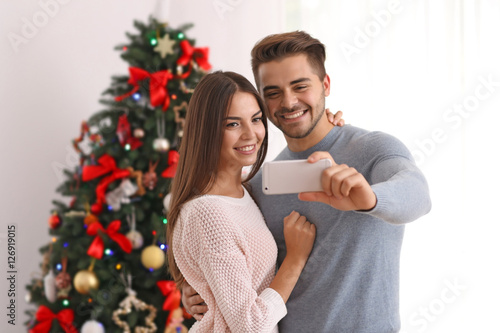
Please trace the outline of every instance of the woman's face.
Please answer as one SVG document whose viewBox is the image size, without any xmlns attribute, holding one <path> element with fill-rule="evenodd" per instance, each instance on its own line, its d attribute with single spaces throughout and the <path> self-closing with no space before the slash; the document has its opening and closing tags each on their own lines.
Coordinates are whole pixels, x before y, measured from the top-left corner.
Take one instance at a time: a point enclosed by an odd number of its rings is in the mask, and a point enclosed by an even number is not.
<svg viewBox="0 0 500 333">
<path fill-rule="evenodd" d="M 228 114 L 223 123 L 223 139 L 220 156 L 220 162 L 219 171 L 237 171 L 245 166 L 253 165 L 257 159 L 257 154 L 265 137 L 266 131 L 263 122 L 263 114 L 256 99 L 252 94 L 243 92 L 236 92 L 232 99 Z"/>
</svg>

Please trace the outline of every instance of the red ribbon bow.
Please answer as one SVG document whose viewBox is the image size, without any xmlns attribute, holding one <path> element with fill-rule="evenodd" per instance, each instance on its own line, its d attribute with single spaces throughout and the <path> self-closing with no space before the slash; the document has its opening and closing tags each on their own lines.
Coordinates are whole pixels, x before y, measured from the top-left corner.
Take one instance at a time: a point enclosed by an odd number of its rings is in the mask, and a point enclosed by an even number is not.
<svg viewBox="0 0 500 333">
<path fill-rule="evenodd" d="M 94 222 L 88 226 L 87 230 L 87 234 L 91 236 L 96 236 L 94 240 L 90 246 L 87 252 L 88 255 L 98 259 L 102 258 L 104 250 L 104 243 L 103 239 L 99 236 L 99 231 L 107 235 L 111 239 L 117 243 L 126 253 L 130 253 L 132 250 L 132 245 L 129 239 L 125 235 L 118 233 L 121 226 L 121 221 L 115 220 L 110 223 L 106 229 L 98 222 Z"/>
<path fill-rule="evenodd" d="M 181 296 L 181 292 L 178 290 L 174 281 L 157 281 L 157 285 L 161 291 L 163 295 L 167 297 L 163 305 L 163 310 L 167 311 L 171 311 L 176 309 L 180 307 Z"/>
<path fill-rule="evenodd" d="M 74 318 L 74 314 L 73 310 L 69 309 L 65 309 L 56 314 L 53 313 L 47 306 L 41 305 L 37 311 L 36 315 L 36 319 L 39 323 L 28 332 L 33 333 L 48 333 L 51 329 L 53 320 L 56 319 L 63 330 L 67 333 L 77 333 L 76 328 L 72 324 Z"/>
<path fill-rule="evenodd" d="M 194 59 L 199 66 L 203 69 L 207 71 L 211 69 L 211 65 L 208 61 L 209 47 L 200 48 L 196 48 L 190 45 L 189 41 L 184 40 L 180 42 L 180 47 L 183 53 L 178 59 L 177 62 L 178 65 L 186 66 Z"/>
<path fill-rule="evenodd" d="M 168 162 L 169 166 L 161 173 L 162 177 L 167 178 L 174 178 L 177 168 L 180 156 L 178 152 L 174 150 L 170 150 L 168 154 Z"/>
<path fill-rule="evenodd" d="M 170 103 L 170 97 L 167 90 L 167 86 L 168 80 L 174 78 L 173 74 L 168 70 L 164 70 L 153 73 L 150 73 L 140 68 L 134 67 L 129 67 L 130 76 L 128 83 L 134 87 L 131 91 L 123 95 L 115 97 L 115 101 L 121 101 L 137 92 L 139 89 L 139 81 L 146 79 L 149 79 L 150 102 L 155 107 L 163 104 L 163 110 L 167 110 Z"/>
<path fill-rule="evenodd" d="M 101 180 L 96 188 L 96 193 L 97 199 L 94 207 L 92 211 L 96 214 L 100 213 L 101 205 L 106 202 L 105 195 L 106 190 L 110 183 L 112 183 L 114 180 L 124 178 L 130 176 L 130 170 L 124 169 L 117 169 L 115 160 L 110 156 L 104 153 L 98 160 L 99 165 L 84 166 L 82 170 L 82 181 L 88 181 L 106 174 L 112 171 L 112 174 Z"/>
<path fill-rule="evenodd" d="M 180 307 L 181 297 L 181 292 L 178 290 L 174 281 L 158 281 L 157 284 L 163 295 L 167 297 L 163 305 L 163 311 L 170 311 L 169 315 L 167 319 L 167 326 L 171 322 L 173 311 Z M 184 310 L 186 309 L 182 309 L 184 318 L 190 318 L 193 317 Z"/>
</svg>

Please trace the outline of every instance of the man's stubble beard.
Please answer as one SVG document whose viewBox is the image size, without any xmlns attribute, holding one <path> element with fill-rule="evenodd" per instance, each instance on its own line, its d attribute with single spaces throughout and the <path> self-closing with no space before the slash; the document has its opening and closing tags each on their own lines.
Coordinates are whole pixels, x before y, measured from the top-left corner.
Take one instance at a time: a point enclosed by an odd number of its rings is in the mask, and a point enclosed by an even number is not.
<svg viewBox="0 0 500 333">
<path fill-rule="evenodd" d="M 321 104 L 317 104 L 315 108 L 315 110 L 321 110 L 312 121 L 312 123 L 308 130 L 304 133 L 299 133 L 295 134 L 289 133 L 282 128 L 282 126 L 277 126 L 280 124 L 275 124 L 277 128 L 281 130 L 285 136 L 295 139 L 301 139 L 306 137 L 311 134 L 321 119 L 325 112 L 325 97 L 324 90 L 321 97 L 322 102 L 322 106 Z M 311 107 L 309 112 L 313 113 Z"/>
</svg>

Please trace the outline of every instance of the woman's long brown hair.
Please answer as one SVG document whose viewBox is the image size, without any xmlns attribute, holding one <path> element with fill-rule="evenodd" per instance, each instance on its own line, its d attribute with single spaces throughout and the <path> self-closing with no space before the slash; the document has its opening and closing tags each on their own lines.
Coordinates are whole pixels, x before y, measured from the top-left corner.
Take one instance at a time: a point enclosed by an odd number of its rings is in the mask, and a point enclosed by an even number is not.
<svg viewBox="0 0 500 333">
<path fill-rule="evenodd" d="M 218 175 L 218 168 L 224 129 L 223 120 L 227 115 L 232 99 L 236 92 L 244 92 L 253 95 L 262 111 L 263 123 L 266 130 L 266 134 L 257 156 L 257 161 L 252 167 L 245 182 L 249 180 L 257 173 L 265 159 L 268 137 L 265 104 L 252 84 L 243 76 L 233 72 L 223 72 L 219 71 L 207 75 L 200 80 L 190 100 L 184 126 L 184 134 L 179 151 L 180 157 L 176 174 L 172 184 L 170 205 L 167 216 L 167 243 L 169 247 L 167 254 L 170 273 L 179 288 L 184 279 L 175 262 L 173 252 L 173 232 L 183 204 L 196 197 L 207 193 L 210 189 Z"/>
</svg>

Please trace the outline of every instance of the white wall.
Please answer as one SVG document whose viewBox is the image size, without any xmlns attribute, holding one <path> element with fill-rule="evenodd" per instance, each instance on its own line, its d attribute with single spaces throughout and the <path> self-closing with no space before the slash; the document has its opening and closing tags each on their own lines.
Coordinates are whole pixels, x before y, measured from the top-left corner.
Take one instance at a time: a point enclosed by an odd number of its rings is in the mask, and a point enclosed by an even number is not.
<svg viewBox="0 0 500 333">
<path fill-rule="evenodd" d="M 0 5 L 0 99 L 1 103 L 0 134 L 0 173 L 3 177 L 0 190 L 1 219 L 0 224 L 0 271 L 6 273 L 6 247 L 7 225 L 16 224 L 17 311 L 16 328 L 6 325 L 7 287 L 5 275 L 0 276 L 0 331 L 23 332 L 24 310 L 29 306 L 24 302 L 26 284 L 30 281 L 32 273 L 39 272 L 42 259 L 37 250 L 49 241 L 47 220 L 52 207 L 51 200 L 59 197 L 54 190 L 62 181 L 60 169 L 53 167 L 59 165 L 71 167 L 78 163 L 70 141 L 79 135 L 80 122 L 102 108 L 98 102 L 100 95 L 110 84 L 112 75 L 128 74 L 127 65 L 113 48 L 122 42 L 126 42 L 125 31 L 135 32 L 132 23 L 135 18 L 145 22 L 156 6 L 156 0 L 109 0 L 105 1 L 49 0 L 1 0 Z M 249 1 L 209 0 L 188 1 L 177 0 L 170 3 L 169 23 L 174 27 L 186 23 L 194 23 L 195 27 L 188 31 L 188 37 L 196 39 L 196 45 L 210 47 L 210 60 L 214 68 L 240 72 L 253 81 L 249 64 L 251 47 L 257 40 L 270 33 L 279 32 L 283 18 L 272 13 L 279 12 L 280 1 L 253 0 Z M 9 38 L 9 32 L 23 36 L 24 19 L 33 24 L 33 16 L 40 26 L 36 34 L 27 29 L 24 33 L 33 33 L 25 42 L 14 47 Z M 66 3 L 48 8 L 54 15 L 43 22 L 43 10 L 40 3 Z M 214 5 L 226 3 L 224 13 L 216 12 Z"/>
<path fill-rule="evenodd" d="M 288 29 L 305 29 L 327 45 L 327 69 L 333 83 L 327 106 L 345 111 L 345 120 L 356 126 L 393 134 L 407 145 L 428 180 L 433 206 L 429 214 L 407 226 L 402 250 L 400 311 L 402 324 L 401 333 L 500 332 L 497 301 L 500 297 L 499 243 L 500 220 L 495 211 L 499 198 L 498 153 L 500 112 L 500 47 L 498 35 L 500 28 L 500 2 L 484 0 L 438 1 L 362 0 L 288 0 L 289 16 Z"/>
</svg>

